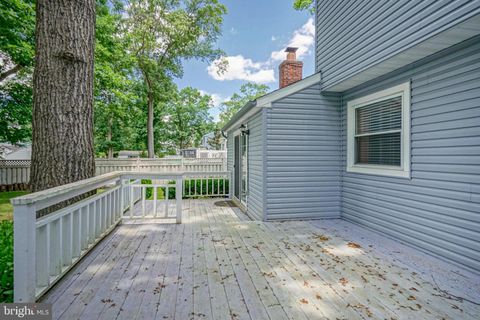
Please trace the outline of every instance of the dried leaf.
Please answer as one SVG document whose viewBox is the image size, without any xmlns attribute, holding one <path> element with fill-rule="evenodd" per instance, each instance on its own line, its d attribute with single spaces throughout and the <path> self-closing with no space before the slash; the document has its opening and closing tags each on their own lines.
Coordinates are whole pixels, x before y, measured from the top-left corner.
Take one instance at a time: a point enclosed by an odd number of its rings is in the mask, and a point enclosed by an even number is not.
<svg viewBox="0 0 480 320">
<path fill-rule="evenodd" d="M 320 299 L 319 300 L 323 298 L 317 293 L 316 295 L 316 299 Z"/>
<path fill-rule="evenodd" d="M 361 248 L 361 245 L 358 244 L 354 242 L 350 242 L 346 245 L 351 248 L 357 248 L 355 249 Z"/>
<path fill-rule="evenodd" d="M 329 240 L 330 240 L 330 238 L 324 235 L 320 235 L 322 234 L 318 235 L 315 235 L 313 238 L 323 242 L 325 242 Z"/>
<path fill-rule="evenodd" d="M 347 285 L 348 281 L 347 279 L 343 278 L 342 278 L 339 280 L 342 285 L 345 286 Z"/>
<path fill-rule="evenodd" d="M 304 298 L 303 298 L 299 301 L 303 304 L 308 304 L 309 303 L 308 300 L 307 300 Z"/>
</svg>

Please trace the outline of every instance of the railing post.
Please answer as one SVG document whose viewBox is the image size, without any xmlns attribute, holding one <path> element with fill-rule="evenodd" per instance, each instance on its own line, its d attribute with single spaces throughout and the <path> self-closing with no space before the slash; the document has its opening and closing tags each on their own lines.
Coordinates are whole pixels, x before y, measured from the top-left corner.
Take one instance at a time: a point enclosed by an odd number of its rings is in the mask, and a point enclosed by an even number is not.
<svg viewBox="0 0 480 320">
<path fill-rule="evenodd" d="M 183 193 L 183 187 L 182 189 L 183 183 L 183 176 L 181 176 L 176 179 L 176 223 L 178 224 L 182 223 L 182 211 Z"/>
<path fill-rule="evenodd" d="M 35 205 L 14 205 L 14 301 L 26 303 L 29 302 L 35 302 L 36 290 L 36 209 Z"/>
</svg>

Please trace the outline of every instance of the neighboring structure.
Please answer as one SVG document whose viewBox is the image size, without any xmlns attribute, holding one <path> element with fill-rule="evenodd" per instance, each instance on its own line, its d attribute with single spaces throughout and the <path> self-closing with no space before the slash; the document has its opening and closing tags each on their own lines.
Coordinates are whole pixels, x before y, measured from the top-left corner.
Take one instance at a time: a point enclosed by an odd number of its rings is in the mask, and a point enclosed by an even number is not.
<svg viewBox="0 0 480 320">
<path fill-rule="evenodd" d="M 207 159 L 212 158 L 226 158 L 227 156 L 227 151 L 225 150 L 211 150 L 200 148 L 190 148 L 186 149 L 180 150 L 180 155 L 185 158 L 203 158 Z"/>
<path fill-rule="evenodd" d="M 31 144 L 19 145 L 20 146 L 3 143 L 1 144 L 0 145 L 0 159 L 7 160 L 30 160 L 31 158 Z"/>
<path fill-rule="evenodd" d="M 343 218 L 380 232 L 480 273 L 480 1 L 376 1 L 358 0 L 339 6 L 335 1 L 319 1 L 317 5 L 316 74 L 261 97 L 242 108 L 223 129 L 228 137 L 228 167 L 234 174 L 234 198 L 253 219 L 263 220 L 309 218 Z"/>
<path fill-rule="evenodd" d="M 219 142 L 220 145 L 219 149 L 217 149 L 213 146 L 210 144 L 213 138 L 214 140 L 215 136 L 215 132 L 210 132 L 202 137 L 201 142 L 200 144 L 202 148 L 210 150 L 226 150 L 226 140 L 224 137 L 220 137 Z"/>
<path fill-rule="evenodd" d="M 120 159 L 131 159 L 140 158 L 142 151 L 141 151 L 124 150 L 120 151 L 119 150 L 118 157 Z"/>
</svg>

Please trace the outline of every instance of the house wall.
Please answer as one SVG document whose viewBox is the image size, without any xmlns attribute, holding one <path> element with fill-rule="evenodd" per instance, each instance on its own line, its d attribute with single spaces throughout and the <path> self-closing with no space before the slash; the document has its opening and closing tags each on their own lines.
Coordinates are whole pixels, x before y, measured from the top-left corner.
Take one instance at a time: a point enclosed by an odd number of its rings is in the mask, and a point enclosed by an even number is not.
<svg viewBox="0 0 480 320">
<path fill-rule="evenodd" d="M 248 120 L 247 127 L 249 131 L 248 152 L 248 181 L 247 204 L 247 214 L 256 220 L 263 220 L 264 216 L 263 215 L 263 185 L 263 137 L 264 131 L 262 125 L 262 112 L 260 112 Z"/>
<path fill-rule="evenodd" d="M 416 1 L 400 0 L 387 0 L 383 1 L 365 0 L 351 0 L 345 1 L 317 0 L 316 38 L 316 70 L 322 73 L 323 88 L 327 88 L 356 73 L 370 66 L 377 64 L 395 54 L 411 47 L 423 40 L 437 34 L 455 24 L 480 13 L 480 1 L 420 0 Z"/>
<path fill-rule="evenodd" d="M 266 145 L 266 207 L 267 219 L 315 218 L 328 217 L 340 217 L 340 189 L 341 175 L 340 102 L 338 97 L 320 95 L 320 85 L 317 84 L 273 103 L 272 108 L 266 109 L 266 124 L 267 128 Z"/>
<path fill-rule="evenodd" d="M 480 271 L 480 38 L 476 37 L 431 58 L 429 62 L 419 62 L 400 73 L 386 77 L 363 88 L 346 94 L 343 99 L 342 116 L 344 159 L 345 160 L 346 110 L 347 101 L 411 80 L 411 179 L 348 173 L 343 162 L 342 217 L 388 235 L 453 262 Z"/>
<path fill-rule="evenodd" d="M 259 112 L 245 122 L 249 131 L 248 156 L 248 179 L 247 208 L 247 213 L 253 220 L 263 220 L 263 210 L 264 206 L 263 199 L 263 190 L 264 186 L 263 179 L 263 141 L 262 112 Z M 231 191 L 233 196 L 234 180 L 233 174 L 234 172 L 234 131 L 239 128 L 234 128 L 228 132 L 227 139 L 227 170 L 232 172 Z"/>
</svg>

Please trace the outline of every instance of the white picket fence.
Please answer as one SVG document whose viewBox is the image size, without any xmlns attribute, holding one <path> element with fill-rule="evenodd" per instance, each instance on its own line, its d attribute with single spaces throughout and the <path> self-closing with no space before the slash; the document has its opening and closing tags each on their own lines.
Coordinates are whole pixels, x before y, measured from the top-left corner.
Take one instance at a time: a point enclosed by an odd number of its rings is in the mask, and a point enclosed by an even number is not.
<svg viewBox="0 0 480 320">
<path fill-rule="evenodd" d="M 157 219 L 164 218 L 173 219 L 177 224 L 182 222 L 182 199 L 189 197 L 209 197 L 230 196 L 230 189 L 228 185 L 230 178 L 230 172 L 191 173 L 113 172 L 77 182 L 12 199 L 14 210 L 14 302 L 34 302 L 49 289 L 124 219 Z M 37 212 L 78 196 L 98 190 L 94 195 L 44 216 L 37 218 Z M 191 193 L 187 188 L 192 185 L 204 185 L 205 181 L 212 188 Z M 164 188 L 165 199 L 157 199 L 158 188 Z M 153 200 L 147 199 L 146 192 L 149 187 L 153 192 Z M 175 199 L 169 199 L 168 194 L 170 189 L 175 189 Z M 151 180 L 149 184 L 141 184 L 144 179 Z M 149 213 L 147 204 L 153 206 L 153 210 Z M 163 212 L 157 212 L 160 207 L 164 208 Z M 140 208 L 135 204 L 141 202 Z"/>
<path fill-rule="evenodd" d="M 96 159 L 96 175 L 98 176 L 106 173 L 118 171 L 155 172 L 219 172 L 228 170 L 226 169 L 226 158 L 200 159 L 171 158 L 163 159 L 150 159 L 141 158 L 137 159 Z M 20 184 L 28 184 L 30 173 L 30 160 L 0 160 L 0 186 Z"/>
</svg>

